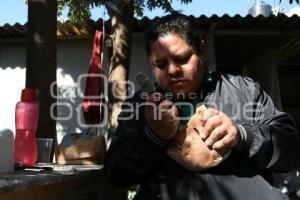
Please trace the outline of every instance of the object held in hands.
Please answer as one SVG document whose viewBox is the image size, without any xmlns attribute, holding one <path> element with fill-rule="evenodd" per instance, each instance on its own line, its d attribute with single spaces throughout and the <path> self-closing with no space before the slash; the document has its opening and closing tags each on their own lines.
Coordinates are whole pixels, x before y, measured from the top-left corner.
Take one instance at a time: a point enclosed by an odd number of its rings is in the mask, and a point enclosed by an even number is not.
<svg viewBox="0 0 300 200">
<path fill-rule="evenodd" d="M 142 91 L 148 93 L 148 94 L 151 93 L 155 92 L 155 87 L 152 81 L 148 79 L 146 75 L 143 73 L 139 73 L 137 74 L 136 75 L 136 80 L 138 84 L 141 88 Z"/>
<path fill-rule="evenodd" d="M 151 80 L 143 73 L 140 73 L 136 74 L 136 80 L 142 91 L 148 94 L 154 93 L 155 91 L 155 86 Z M 179 112 L 179 117 L 181 118 L 178 131 L 180 131 L 186 128 L 186 125 L 188 121 L 187 118 L 190 118 L 192 114 L 193 111 L 191 111 L 189 106 L 181 105 L 179 103 L 179 106 L 175 106 L 178 108 Z"/>
<path fill-rule="evenodd" d="M 171 143 L 167 151 L 167 155 L 179 164 L 185 168 L 191 171 L 198 171 L 210 168 L 218 165 L 229 156 L 230 150 L 223 152 L 218 152 L 215 150 L 208 147 L 200 136 L 201 133 L 207 130 L 203 127 L 194 128 L 193 123 L 201 123 L 201 111 L 206 109 L 204 105 L 197 109 L 196 113 L 189 121 L 187 125 L 186 129 L 181 130 L 176 134 Z"/>
</svg>

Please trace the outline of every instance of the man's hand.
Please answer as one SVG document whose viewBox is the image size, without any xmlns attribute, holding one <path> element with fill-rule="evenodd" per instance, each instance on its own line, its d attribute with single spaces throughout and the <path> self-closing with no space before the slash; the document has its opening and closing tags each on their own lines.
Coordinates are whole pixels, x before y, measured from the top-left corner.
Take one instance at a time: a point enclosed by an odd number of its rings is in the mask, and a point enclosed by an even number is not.
<svg viewBox="0 0 300 200">
<path fill-rule="evenodd" d="M 168 100 L 163 100 L 163 95 L 162 95 L 158 93 L 152 93 L 147 100 L 147 104 L 145 110 L 145 115 L 146 121 L 150 129 L 158 136 L 163 139 L 167 140 L 172 139 L 175 135 L 177 131 L 179 124 L 178 109 L 174 106 L 172 102 Z"/>
<path fill-rule="evenodd" d="M 199 117 L 199 121 L 192 121 L 194 122 L 192 126 L 196 129 L 203 126 L 206 130 L 205 132 L 201 132 L 200 136 L 204 140 L 206 145 L 218 151 L 223 151 L 230 148 L 234 146 L 238 143 L 239 137 L 238 130 L 234 122 L 224 113 L 213 108 L 204 109 L 202 106 L 197 109 L 196 113 Z"/>
<path fill-rule="evenodd" d="M 187 125 L 187 128 L 177 133 L 173 139 L 172 142 L 167 151 L 167 155 L 179 164 L 185 168 L 191 171 L 198 171 L 210 168 L 215 166 L 222 162 L 230 154 L 230 150 L 225 148 L 221 150 L 216 150 L 209 147 L 205 144 L 202 138 L 205 136 L 210 135 L 205 128 L 202 119 L 206 107 L 202 106 L 201 108 L 198 108 L 196 114 L 192 116 Z"/>
<path fill-rule="evenodd" d="M 198 130 L 193 129 L 192 127 L 188 126 L 187 129 L 182 130 L 176 134 L 169 147 L 167 150 L 167 155 L 180 165 L 188 170 L 193 171 L 198 171 L 210 168 L 216 166 L 224 160 L 227 156 L 228 151 L 224 152 L 219 152 L 213 149 L 208 148 L 203 141 L 199 134 L 206 132 L 204 127 Z M 195 119 L 193 116 L 190 122 Z"/>
</svg>

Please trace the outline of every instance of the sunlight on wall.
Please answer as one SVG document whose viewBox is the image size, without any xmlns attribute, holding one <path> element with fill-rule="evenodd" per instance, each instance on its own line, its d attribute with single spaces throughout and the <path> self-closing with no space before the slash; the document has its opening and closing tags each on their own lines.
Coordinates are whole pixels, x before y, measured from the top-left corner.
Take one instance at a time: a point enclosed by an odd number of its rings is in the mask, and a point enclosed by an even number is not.
<svg viewBox="0 0 300 200">
<path fill-rule="evenodd" d="M 8 128 L 14 132 L 15 132 L 15 107 L 17 102 L 20 101 L 21 94 L 21 90 L 25 87 L 25 75 L 26 71 L 24 68 L 16 67 L 12 68 L 8 67 L 4 69 L 0 67 L 0 89 L 1 93 L 0 102 L 0 129 Z"/>
<path fill-rule="evenodd" d="M 64 69 L 58 67 L 57 72 L 57 116 L 58 117 L 56 126 L 58 143 L 59 143 L 64 135 L 72 133 L 79 133 L 84 129 L 79 126 L 78 119 L 83 119 L 82 112 L 80 106 L 83 100 L 78 96 L 79 89 L 82 94 L 83 92 L 83 88 L 84 84 L 77 84 L 77 77 L 74 77 L 74 74 L 67 74 Z"/>
<path fill-rule="evenodd" d="M 74 107 L 76 100 L 76 81 L 70 74 L 66 74 L 62 68 L 58 68 L 57 71 L 57 98 L 56 96 L 57 102 L 57 116 L 58 118 L 56 126 L 58 143 L 59 142 L 60 142 L 63 136 L 67 134 L 68 134 L 68 130 L 73 129 L 76 127 L 71 127 L 71 122 L 75 120 L 76 118 L 74 115 Z"/>
<path fill-rule="evenodd" d="M 58 98 L 60 99 L 64 99 L 68 100 L 73 103 L 75 102 L 76 94 L 76 83 L 72 76 L 69 74 L 64 73 L 64 71 L 62 68 L 58 68 L 57 70 L 57 74 Z"/>
</svg>

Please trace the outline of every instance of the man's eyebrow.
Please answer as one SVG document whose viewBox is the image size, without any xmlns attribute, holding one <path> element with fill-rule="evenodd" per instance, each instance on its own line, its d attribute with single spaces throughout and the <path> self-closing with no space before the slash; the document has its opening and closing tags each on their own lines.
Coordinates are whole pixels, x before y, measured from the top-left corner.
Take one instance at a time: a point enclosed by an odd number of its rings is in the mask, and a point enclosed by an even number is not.
<svg viewBox="0 0 300 200">
<path fill-rule="evenodd" d="M 184 57 L 189 55 L 193 53 L 192 50 L 186 50 L 188 51 L 181 52 L 173 56 L 176 57 Z"/>
<path fill-rule="evenodd" d="M 165 62 L 165 59 L 163 58 L 157 58 L 153 60 L 152 59 L 152 63 L 158 63 Z"/>
</svg>

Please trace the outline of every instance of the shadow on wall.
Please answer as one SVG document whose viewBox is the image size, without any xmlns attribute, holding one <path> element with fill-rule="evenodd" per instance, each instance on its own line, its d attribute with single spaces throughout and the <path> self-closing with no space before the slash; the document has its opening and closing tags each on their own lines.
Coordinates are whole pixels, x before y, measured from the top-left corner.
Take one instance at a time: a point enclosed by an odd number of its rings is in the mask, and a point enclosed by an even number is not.
<svg viewBox="0 0 300 200">
<path fill-rule="evenodd" d="M 17 42 L 1 43 L 0 54 L 0 68 L 4 70 L 8 68 L 14 69 L 19 68 L 25 69 L 26 63 L 26 43 L 25 41 L 23 42 Z"/>
<path fill-rule="evenodd" d="M 66 40 L 58 40 L 57 63 L 57 103 L 57 115 L 58 117 L 56 131 L 57 129 L 57 138 L 59 143 L 62 137 L 66 134 L 73 133 L 77 133 L 81 132 L 84 128 L 80 127 L 77 122 L 77 118 L 84 119 L 81 110 L 76 108 L 82 103 L 82 99 L 78 95 L 78 90 L 83 91 L 86 82 L 78 84 L 77 81 L 79 76 L 88 72 L 89 62 L 92 46 L 92 38 L 86 38 L 88 39 Z M 77 85 L 81 86 L 77 89 Z"/>
</svg>

